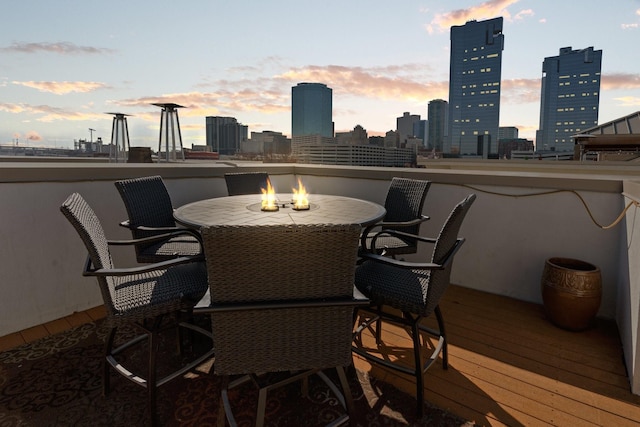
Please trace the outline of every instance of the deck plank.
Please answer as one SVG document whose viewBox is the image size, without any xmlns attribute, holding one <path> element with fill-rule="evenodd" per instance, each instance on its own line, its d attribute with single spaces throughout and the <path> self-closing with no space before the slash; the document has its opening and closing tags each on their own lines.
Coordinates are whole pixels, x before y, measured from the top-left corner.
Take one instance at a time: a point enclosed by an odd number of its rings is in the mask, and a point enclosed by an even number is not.
<svg viewBox="0 0 640 427">
<path fill-rule="evenodd" d="M 452 285 L 441 302 L 449 343 L 450 365 L 448 370 L 443 370 L 440 362 L 435 363 L 425 375 L 425 400 L 482 425 L 500 426 L 505 425 L 513 426 L 522 425 L 623 426 L 640 425 L 640 397 L 632 394 L 624 365 L 618 331 L 613 322 L 598 319 L 593 328 L 580 332 L 567 331 L 556 327 L 546 319 L 542 306 Z M 402 328 L 385 324 L 383 329 L 384 353 L 387 358 L 411 362 L 410 338 Z M 415 396 L 415 382 L 412 377 L 371 365 L 358 358 L 357 366 L 371 370 L 372 375 L 391 383 L 402 390 Z M 362 344 L 374 348 L 376 340 L 366 332 Z M 435 326 L 433 318 L 424 323 Z"/>
</svg>

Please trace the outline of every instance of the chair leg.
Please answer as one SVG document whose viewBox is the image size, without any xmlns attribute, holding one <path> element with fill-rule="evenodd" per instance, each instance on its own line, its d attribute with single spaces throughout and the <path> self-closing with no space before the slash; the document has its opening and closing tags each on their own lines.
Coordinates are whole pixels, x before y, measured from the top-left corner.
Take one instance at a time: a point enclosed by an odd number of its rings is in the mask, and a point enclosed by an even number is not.
<svg viewBox="0 0 640 427">
<path fill-rule="evenodd" d="M 116 331 L 116 327 L 112 327 L 109 332 L 106 340 L 105 345 L 104 356 L 102 360 L 102 374 L 103 396 L 105 397 L 109 394 L 110 390 L 110 365 L 108 361 L 107 362 L 107 357 L 111 355 L 113 348 L 114 339 Z"/>
<path fill-rule="evenodd" d="M 376 344 L 379 345 L 381 344 L 382 322 L 382 320 L 380 315 L 378 313 L 378 318 L 376 321 Z M 378 306 L 378 312 L 382 312 L 383 309 L 382 306 Z"/>
<path fill-rule="evenodd" d="M 153 320 L 153 324 L 151 328 L 148 332 L 148 349 L 149 353 L 148 372 L 146 384 L 148 395 L 148 403 L 150 415 L 150 419 L 152 420 L 152 425 L 157 416 L 156 411 L 157 377 L 156 364 L 159 341 L 157 332 L 162 321 L 162 317 L 160 316 Z"/>
<path fill-rule="evenodd" d="M 255 427 L 264 427 L 264 420 L 266 407 L 267 393 L 267 389 L 265 386 L 264 388 L 260 388 L 258 402 L 256 417 L 256 422 Z"/>
<path fill-rule="evenodd" d="M 346 412 L 349 417 L 349 424 L 354 426 L 354 403 L 353 398 L 345 371 L 343 366 L 337 366 L 336 369 L 339 379 L 344 397 L 345 401 Z"/>
<path fill-rule="evenodd" d="M 418 318 L 411 324 L 414 355 L 415 370 L 414 374 L 416 378 L 416 389 L 417 411 L 417 416 L 419 419 L 423 417 L 424 385 L 424 375 L 421 356 L 421 340 L 420 331 L 418 323 L 420 318 Z"/>
<path fill-rule="evenodd" d="M 446 337 L 444 322 L 439 305 L 437 305 L 434 311 L 437 319 L 439 329 L 439 333 L 443 340 L 442 357 L 443 365 L 443 369 L 448 369 L 448 341 Z"/>
</svg>

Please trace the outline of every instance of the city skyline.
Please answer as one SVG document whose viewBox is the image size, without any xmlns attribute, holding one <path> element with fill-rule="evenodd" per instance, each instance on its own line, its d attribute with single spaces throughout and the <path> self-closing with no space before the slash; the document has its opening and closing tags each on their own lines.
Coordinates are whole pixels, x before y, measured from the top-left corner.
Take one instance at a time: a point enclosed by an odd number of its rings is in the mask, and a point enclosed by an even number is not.
<svg viewBox="0 0 640 427">
<path fill-rule="evenodd" d="M 502 67 L 500 126 L 517 126 L 521 137 L 534 140 L 539 118 L 543 58 L 555 55 L 561 47 L 592 48 L 603 51 L 599 124 L 640 110 L 640 65 L 633 58 L 640 29 L 640 0 L 619 1 L 596 14 L 603 4 L 590 0 L 579 3 L 524 0 L 456 1 L 446 3 L 427 1 L 397 4 L 381 1 L 307 3 L 281 0 L 267 3 L 193 1 L 176 6 L 172 1 L 93 3 L 67 0 L 53 3 L 27 0 L 10 5 L 0 18 L 0 144 L 72 147 L 74 140 L 101 137 L 107 144 L 111 138 L 111 111 L 131 114 L 128 121 L 131 145 L 157 147 L 161 111 L 151 104 L 169 102 L 186 106 L 179 113 L 184 147 L 205 144 L 205 116 L 232 116 L 255 132 L 270 130 L 291 135 L 291 88 L 301 82 L 318 82 L 333 88 L 333 117 L 336 132 L 345 132 L 360 124 L 372 137 L 395 129 L 396 118 L 407 112 L 427 118 L 427 104 L 434 99 L 448 100 L 450 26 L 503 17 L 505 44 Z"/>
</svg>

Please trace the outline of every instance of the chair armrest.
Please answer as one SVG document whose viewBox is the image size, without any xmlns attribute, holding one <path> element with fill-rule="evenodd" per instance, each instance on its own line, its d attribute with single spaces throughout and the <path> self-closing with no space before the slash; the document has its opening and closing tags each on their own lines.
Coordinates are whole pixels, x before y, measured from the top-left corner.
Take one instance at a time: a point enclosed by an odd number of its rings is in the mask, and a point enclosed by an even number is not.
<svg viewBox="0 0 640 427">
<path fill-rule="evenodd" d="M 458 238 L 456 243 L 446 256 L 442 263 L 438 264 L 429 262 L 430 263 L 413 262 L 394 259 L 389 257 L 372 253 L 366 252 L 361 255 L 362 260 L 366 262 L 369 260 L 374 262 L 378 262 L 383 264 L 405 269 L 416 269 L 439 270 L 446 268 L 452 261 L 455 254 L 461 247 L 465 240 L 464 238 Z"/>
<path fill-rule="evenodd" d="M 131 225 L 130 220 L 124 220 L 119 223 L 120 226 L 126 228 L 130 230 L 143 231 L 152 231 L 173 232 L 187 230 L 189 230 L 184 227 L 174 226 L 160 227 L 156 227 L 140 225 L 136 226 Z"/>
<path fill-rule="evenodd" d="M 197 256 L 180 257 L 169 260 L 156 263 L 145 264 L 138 266 L 126 268 L 98 269 L 92 268 L 92 263 L 88 255 L 84 270 L 83 276 L 123 276 L 139 274 L 159 270 L 164 270 L 173 266 L 195 262 L 202 262 L 205 260 L 204 255 L 195 255 Z"/>
<path fill-rule="evenodd" d="M 412 220 L 406 221 L 396 221 L 398 222 L 390 221 L 384 221 L 376 223 L 374 226 L 380 226 L 385 227 L 389 226 L 398 227 L 407 227 L 417 225 L 430 219 L 430 217 L 423 215 Z"/>
<path fill-rule="evenodd" d="M 383 221 L 367 226 L 363 231 L 361 235 L 361 246 L 366 249 L 366 240 L 369 235 L 373 229 L 377 228 L 393 226 L 398 228 L 414 226 L 426 221 L 430 219 L 430 217 L 423 215 L 419 217 L 409 221 L 397 222 L 388 222 Z M 384 233 L 392 230 L 382 230 L 375 233 L 374 239 L 379 233 Z M 408 234 L 405 236 L 410 237 L 408 236 L 414 237 Z"/>
<path fill-rule="evenodd" d="M 142 243 L 152 243 L 152 242 L 165 240 L 173 237 L 185 234 L 189 234 L 196 238 L 199 242 L 202 248 L 202 238 L 199 232 L 195 230 L 186 228 L 183 228 L 176 231 L 156 235 L 133 239 L 127 239 L 109 240 L 106 242 L 110 245 L 132 245 Z"/>
</svg>

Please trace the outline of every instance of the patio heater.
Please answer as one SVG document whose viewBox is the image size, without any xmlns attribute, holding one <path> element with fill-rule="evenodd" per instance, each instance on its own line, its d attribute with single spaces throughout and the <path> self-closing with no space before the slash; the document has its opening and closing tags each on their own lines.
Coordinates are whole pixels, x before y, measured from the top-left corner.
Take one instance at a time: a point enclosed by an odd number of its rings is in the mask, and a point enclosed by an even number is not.
<svg viewBox="0 0 640 427">
<path fill-rule="evenodd" d="M 184 152 L 183 148 L 178 115 L 177 108 L 184 108 L 183 106 L 173 103 L 155 103 L 151 105 L 157 106 L 162 108 L 161 117 L 158 154 L 160 154 L 163 150 L 163 144 L 164 142 L 165 161 L 169 163 L 170 159 L 174 162 L 177 158 L 176 152 L 178 145 L 181 155 L 183 161 L 184 159 Z"/>
<path fill-rule="evenodd" d="M 113 161 L 117 164 L 120 160 L 122 156 L 122 161 L 126 161 L 125 154 L 129 150 L 130 146 L 127 122 L 126 118 L 129 114 L 119 113 L 106 113 L 113 115 L 111 142 L 109 149 L 109 162 Z"/>
</svg>

